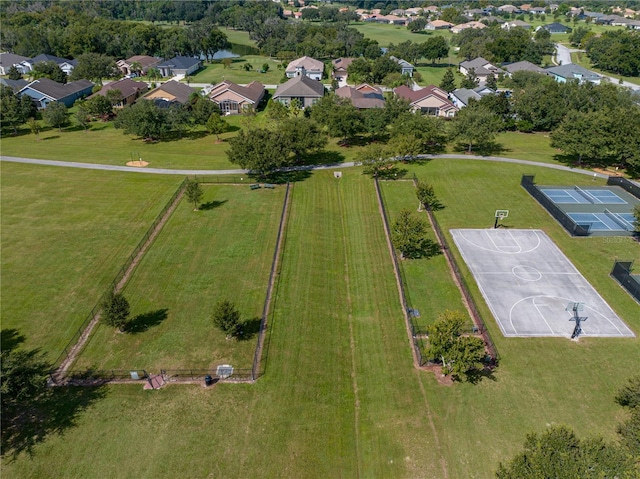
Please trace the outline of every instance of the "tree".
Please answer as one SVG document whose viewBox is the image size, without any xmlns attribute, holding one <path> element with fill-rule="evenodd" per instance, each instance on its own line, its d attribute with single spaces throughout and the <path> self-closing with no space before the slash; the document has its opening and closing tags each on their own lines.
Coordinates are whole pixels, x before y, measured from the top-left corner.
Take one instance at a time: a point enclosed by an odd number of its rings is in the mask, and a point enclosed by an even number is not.
<svg viewBox="0 0 640 479">
<path fill-rule="evenodd" d="M 453 378 L 458 380 L 475 370 L 481 365 L 486 355 L 482 338 L 462 335 L 465 318 L 463 314 L 458 311 L 451 311 L 447 310 L 439 315 L 436 321 L 427 328 L 429 344 L 427 351 L 428 357 L 442 362 L 443 374 L 452 374 Z"/>
<path fill-rule="evenodd" d="M 467 74 L 464 78 L 461 83 L 461 88 L 472 89 L 476 88 L 478 86 L 479 82 L 474 68 L 470 68 Z"/>
<path fill-rule="evenodd" d="M 149 68 L 146 75 L 149 80 L 154 81 L 159 79 L 162 78 L 159 69 L 155 68 Z"/>
<path fill-rule="evenodd" d="M 94 81 L 98 81 L 104 78 L 115 78 L 119 76 L 120 72 L 113 57 L 98 53 L 89 52 L 81 54 L 77 58 L 77 64 L 71 73 L 70 78 L 72 80 L 86 79 Z"/>
<path fill-rule="evenodd" d="M 270 67 L 268 63 L 264 63 L 262 66 L 261 71 L 262 73 L 266 73 L 268 72 Z"/>
<path fill-rule="evenodd" d="M 640 232 L 640 205 L 636 205 L 634 208 L 633 212 L 635 220 L 634 225 L 635 223 L 635 228 L 636 232 Z"/>
<path fill-rule="evenodd" d="M 450 93 L 456 89 L 455 77 L 452 69 L 448 67 L 439 86 L 446 91 Z"/>
<path fill-rule="evenodd" d="M 53 127 L 57 127 L 61 131 L 63 126 L 69 125 L 69 121 L 66 104 L 56 101 L 54 102 L 50 102 L 42 112 L 42 115 L 44 122 Z"/>
<path fill-rule="evenodd" d="M 416 33 L 423 31 L 427 23 L 426 19 L 422 17 L 419 17 L 412 21 L 407 25 L 407 27 L 411 32 Z"/>
<path fill-rule="evenodd" d="M 433 247 L 431 241 L 426 236 L 428 228 L 424 220 L 414 215 L 408 209 L 402 209 L 398 215 L 391 229 L 391 238 L 395 248 L 401 253 L 401 259 L 413 259 L 422 257 L 428 251 Z"/>
<path fill-rule="evenodd" d="M 551 478 L 617 478 L 636 477 L 638 470 L 632 458 L 617 444 L 606 442 L 600 438 L 579 439 L 569 427 L 555 424 L 540 434 L 534 433 L 527 435 L 523 452 L 518 453 L 512 460 L 505 464 L 500 464 L 495 476 L 499 479 L 528 479 Z"/>
<path fill-rule="evenodd" d="M 452 138 L 460 143 L 468 146 L 468 152 L 471 153 L 473 146 L 480 147 L 488 144 L 494 140 L 496 134 L 499 129 L 499 121 L 496 115 L 485 108 L 470 105 L 460 110 L 451 123 L 452 128 L 451 133 Z"/>
<path fill-rule="evenodd" d="M 11 80 L 18 80 L 22 79 L 22 74 L 18 68 L 14 65 L 11 65 L 11 66 L 8 71 L 8 78 Z"/>
<path fill-rule="evenodd" d="M 173 131 L 177 131 L 180 138 L 182 138 L 183 133 L 188 129 L 189 125 L 190 116 L 188 111 L 185 105 L 177 104 L 172 104 L 167 111 L 166 120 L 169 128 Z"/>
<path fill-rule="evenodd" d="M 422 153 L 435 153 L 441 151 L 446 143 L 447 139 L 447 135 L 445 131 L 445 125 L 440 119 L 430 116 L 412 112 L 405 112 L 398 117 L 393 123 L 391 127 L 393 134 L 391 142 L 397 147 L 394 152 L 400 156 L 407 157 L 412 157 Z M 400 145 L 407 145 L 406 139 L 411 137 L 415 138 L 415 141 L 409 141 L 412 147 L 403 149 Z M 400 141 L 401 137 L 405 137 L 405 141 Z"/>
<path fill-rule="evenodd" d="M 640 408 L 640 374 L 629 379 L 625 385 L 618 391 L 615 397 L 615 401 L 621 406 L 631 408 Z M 640 205 L 636 205 L 636 217 L 640 212 Z"/>
<path fill-rule="evenodd" d="M 430 209 L 438 204 L 438 200 L 437 199 L 433 187 L 429 184 L 418 180 L 416 190 L 416 195 L 421 205 L 426 209 Z"/>
<path fill-rule="evenodd" d="M 143 69 L 142 65 L 139 61 L 135 61 L 131 63 L 129 70 L 132 73 L 136 76 L 141 76 Z"/>
<path fill-rule="evenodd" d="M 363 173 L 371 176 L 375 178 L 394 178 L 397 173 L 396 162 L 394 159 L 390 158 L 384 146 L 377 143 L 367 145 L 364 149 L 359 151 L 356 157 L 356 161 L 364 166 Z"/>
<path fill-rule="evenodd" d="M 140 100 L 130 106 L 126 106 L 118 112 L 114 122 L 114 127 L 118 129 L 123 129 L 125 133 L 136 135 L 143 138 L 152 140 L 162 138 L 168 129 L 168 115 L 166 110 L 158 108 L 152 101 L 144 100 Z"/>
<path fill-rule="evenodd" d="M 81 125 L 86 132 L 88 128 L 89 124 L 91 120 L 89 110 L 84 101 L 76 102 L 77 111 L 76 109 L 75 117 L 76 121 Z"/>
<path fill-rule="evenodd" d="M 35 135 L 36 137 L 38 136 L 41 129 L 40 123 L 33 117 L 31 117 L 27 122 L 29 126 L 31 133 Z"/>
<path fill-rule="evenodd" d="M 225 334 L 227 339 L 236 336 L 240 333 L 240 313 L 236 308 L 233 303 L 227 300 L 221 300 L 216 303 L 212 315 L 213 324 L 220 329 Z"/>
<path fill-rule="evenodd" d="M 327 143 L 327 136 L 321 132 L 313 120 L 303 117 L 293 117 L 282 120 L 278 126 L 288 150 L 294 155 L 296 164 L 300 162 L 302 156 L 310 153 L 319 151 L 323 149 Z"/>
<path fill-rule="evenodd" d="M 0 122 L 3 127 L 6 125 L 12 128 L 15 134 L 17 134 L 17 126 L 25 122 L 27 119 L 35 114 L 35 108 L 29 96 L 25 95 L 18 95 L 14 94 L 12 89 L 2 85 L 0 88 Z"/>
<path fill-rule="evenodd" d="M 113 113 L 113 106 L 110 100 L 106 96 L 100 95 L 95 95 L 90 98 L 86 100 L 84 104 L 91 115 L 101 118 L 104 120 L 108 119 Z"/>
<path fill-rule="evenodd" d="M 203 190 L 199 182 L 195 180 L 187 180 L 185 188 L 185 195 L 188 200 L 194 204 L 194 211 L 198 211 L 198 206 L 204 194 Z"/>
<path fill-rule="evenodd" d="M 102 304 L 102 319 L 108 326 L 116 328 L 123 333 L 129 320 L 130 308 L 129 303 L 123 294 L 111 291 Z"/>
<path fill-rule="evenodd" d="M 248 131 L 242 131 L 236 136 L 229 140 L 230 147 L 227 151 L 227 155 L 231 163 L 237 164 L 242 168 L 248 169 L 258 174 L 263 177 L 279 168 L 288 165 L 289 155 L 289 151 L 280 132 L 263 129 L 252 129 Z"/>
<path fill-rule="evenodd" d="M 420 46 L 421 52 L 421 56 L 432 61 L 433 64 L 435 61 L 447 57 L 449 52 L 449 46 L 446 40 L 443 36 L 435 36 L 430 38 Z"/>
<path fill-rule="evenodd" d="M 31 75 L 34 79 L 43 78 L 48 78 L 59 83 L 67 83 L 67 75 L 55 62 L 51 61 L 37 63 L 33 66 Z"/>
<path fill-rule="evenodd" d="M 498 87 L 497 83 L 497 79 L 493 73 L 491 73 L 487 78 L 485 85 L 486 87 L 496 91 Z"/>
<path fill-rule="evenodd" d="M 123 95 L 119 89 L 113 89 L 107 91 L 105 97 L 108 100 L 112 107 L 114 107 L 122 103 L 123 99 Z"/>
<path fill-rule="evenodd" d="M 601 111 L 585 113 L 577 111 L 570 111 L 557 129 L 551 133 L 551 146 L 562 150 L 565 154 L 578 157 L 578 163 L 582 164 L 583 158 L 592 159 L 600 158 L 606 154 L 604 150 L 607 140 L 602 134 L 604 129 L 602 121 L 604 116 Z"/>
<path fill-rule="evenodd" d="M 274 101 L 271 97 L 267 102 L 266 113 L 267 117 L 272 120 L 277 121 L 281 121 L 289 116 L 289 111 L 287 107 L 282 103 L 278 101 Z"/>
<path fill-rule="evenodd" d="M 205 126 L 212 114 L 216 114 L 220 117 L 220 109 L 218 105 L 209 99 L 203 96 L 198 93 L 194 93 L 190 98 L 189 105 L 189 109 L 191 117 L 194 123 L 198 125 L 205 125 Z"/>
<path fill-rule="evenodd" d="M 617 430 L 622 443 L 636 458 L 640 458 L 640 375 L 628 379 L 627 383 L 618 392 L 615 397 L 615 401 L 620 405 L 629 409 L 630 413 L 630 417 L 622 423 L 618 425 Z M 636 205 L 634 209 L 634 214 L 636 218 L 636 230 L 640 232 L 640 205 Z"/>
<path fill-rule="evenodd" d="M 349 99 L 343 98 L 330 94 L 319 100 L 311 109 L 311 118 L 326 127 L 330 136 L 342 138 L 341 143 L 346 144 L 348 140 L 363 130 L 362 116 L 359 111 L 353 105 Z"/>
<path fill-rule="evenodd" d="M 207 121 L 206 125 L 207 131 L 211 134 L 215 134 L 219 143 L 220 141 L 220 134 L 226 132 L 229 126 L 227 122 L 221 117 L 219 113 L 213 111 Z"/>
</svg>

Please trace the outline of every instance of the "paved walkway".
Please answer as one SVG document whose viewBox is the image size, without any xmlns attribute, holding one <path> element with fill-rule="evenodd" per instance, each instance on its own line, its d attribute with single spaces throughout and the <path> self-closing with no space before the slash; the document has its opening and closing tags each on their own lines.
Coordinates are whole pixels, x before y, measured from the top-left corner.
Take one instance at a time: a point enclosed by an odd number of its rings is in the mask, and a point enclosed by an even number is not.
<svg viewBox="0 0 640 479">
<path fill-rule="evenodd" d="M 100 170 L 129 172 L 133 173 L 179 175 L 185 176 L 202 175 L 233 175 L 248 174 L 250 170 L 237 169 L 225 170 L 196 170 L 149 168 L 143 168 L 123 166 L 49 160 L 18 157 L 0 156 L 1 161 L 64 167 Z M 560 165 L 510 158 L 491 156 L 484 156 L 457 154 L 443 154 L 439 155 L 418 155 L 417 159 L 457 159 L 500 162 L 522 164 L 573 172 L 607 179 L 608 175 L 587 170 Z M 344 162 L 346 163 L 307 166 L 291 168 L 287 170 L 307 171 L 346 168 L 357 166 L 356 162 Z"/>
</svg>

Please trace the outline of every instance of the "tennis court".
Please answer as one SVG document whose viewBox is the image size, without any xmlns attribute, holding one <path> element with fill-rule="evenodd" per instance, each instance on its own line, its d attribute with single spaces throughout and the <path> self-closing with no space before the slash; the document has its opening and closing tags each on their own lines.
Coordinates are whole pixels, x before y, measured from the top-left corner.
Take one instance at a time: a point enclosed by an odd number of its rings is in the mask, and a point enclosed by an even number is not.
<svg viewBox="0 0 640 479">
<path fill-rule="evenodd" d="M 582 337 L 635 337 L 633 333 L 545 233 L 539 230 L 477 229 L 453 229 L 451 233 L 455 243 L 473 275 L 504 336 L 509 337 L 571 337 L 575 330 L 574 312 L 565 310 L 569 304 L 580 303 L 582 309 L 579 315 L 581 319 Z"/>
<path fill-rule="evenodd" d="M 625 200 L 612 191 L 607 189 L 581 188 L 575 185 L 572 189 L 563 189 L 539 188 L 543 193 L 556 204 L 590 204 L 613 205 L 619 205 L 628 204 Z"/>
<path fill-rule="evenodd" d="M 634 231 L 634 223 L 635 219 L 633 214 L 629 213 L 614 213 L 607 210 L 603 213 L 566 213 L 570 218 L 578 224 L 582 225 L 586 224 L 590 224 L 590 231 Z"/>
</svg>

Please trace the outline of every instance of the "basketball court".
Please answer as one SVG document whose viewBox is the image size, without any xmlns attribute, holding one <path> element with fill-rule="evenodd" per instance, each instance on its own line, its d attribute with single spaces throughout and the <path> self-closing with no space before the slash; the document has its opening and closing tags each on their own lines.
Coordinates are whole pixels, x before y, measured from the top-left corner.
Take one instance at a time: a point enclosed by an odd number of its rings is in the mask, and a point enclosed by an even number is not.
<svg viewBox="0 0 640 479">
<path fill-rule="evenodd" d="M 450 231 L 455 243 L 473 275 L 504 336 L 509 337 L 571 337 L 576 335 L 576 316 L 581 337 L 634 337 L 634 334 L 542 230 L 518 230 L 497 228 L 493 229 L 455 229 Z"/>
</svg>

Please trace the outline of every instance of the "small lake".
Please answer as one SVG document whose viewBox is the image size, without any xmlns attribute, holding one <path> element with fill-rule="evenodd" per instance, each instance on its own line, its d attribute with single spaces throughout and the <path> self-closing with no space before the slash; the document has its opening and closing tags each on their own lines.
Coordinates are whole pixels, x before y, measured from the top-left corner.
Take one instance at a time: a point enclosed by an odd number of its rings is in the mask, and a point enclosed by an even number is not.
<svg viewBox="0 0 640 479">
<path fill-rule="evenodd" d="M 231 43 L 229 49 L 225 49 L 217 51 L 213 56 L 213 60 L 220 60 L 226 58 L 237 58 L 246 55 L 259 55 L 259 49 L 255 47 L 241 44 L 237 44 Z M 205 57 L 202 53 L 200 56 L 201 59 L 205 59 Z"/>
</svg>

